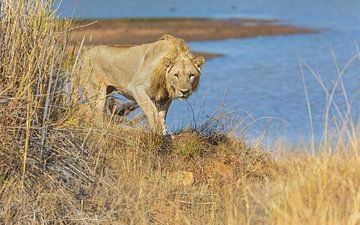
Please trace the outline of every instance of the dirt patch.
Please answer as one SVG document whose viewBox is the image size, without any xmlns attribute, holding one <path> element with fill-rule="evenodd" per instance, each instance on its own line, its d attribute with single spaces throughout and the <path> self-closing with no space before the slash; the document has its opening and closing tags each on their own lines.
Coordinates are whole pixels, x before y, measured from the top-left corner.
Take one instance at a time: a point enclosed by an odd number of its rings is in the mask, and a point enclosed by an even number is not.
<svg viewBox="0 0 360 225">
<path fill-rule="evenodd" d="M 168 144 L 166 154 L 160 155 L 162 167 L 165 171 L 169 171 L 169 178 L 175 180 L 175 183 L 191 185 L 195 183 L 206 183 L 210 185 L 222 185 L 233 182 L 241 177 L 258 182 L 264 179 L 269 178 L 274 171 L 275 165 L 270 155 L 260 149 L 249 148 L 240 138 L 219 133 L 207 134 L 194 130 L 188 130 L 176 134 Z"/>
</svg>

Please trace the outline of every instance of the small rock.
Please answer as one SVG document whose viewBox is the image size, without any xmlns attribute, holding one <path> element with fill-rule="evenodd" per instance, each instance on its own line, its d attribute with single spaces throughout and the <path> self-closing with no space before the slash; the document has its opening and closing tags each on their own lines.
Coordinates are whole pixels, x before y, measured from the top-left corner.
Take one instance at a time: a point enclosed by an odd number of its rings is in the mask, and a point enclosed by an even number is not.
<svg viewBox="0 0 360 225">
<path fill-rule="evenodd" d="M 182 185 L 186 186 L 191 185 L 194 183 L 194 176 L 192 172 L 182 171 L 178 171 L 180 172 L 174 172 L 169 175 L 169 179 L 176 185 Z"/>
</svg>

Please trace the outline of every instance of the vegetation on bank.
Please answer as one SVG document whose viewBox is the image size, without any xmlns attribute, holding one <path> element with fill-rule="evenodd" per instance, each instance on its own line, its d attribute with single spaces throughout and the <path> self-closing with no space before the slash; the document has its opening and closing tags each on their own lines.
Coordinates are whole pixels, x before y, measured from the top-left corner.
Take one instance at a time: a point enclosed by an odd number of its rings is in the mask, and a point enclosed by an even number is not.
<svg viewBox="0 0 360 225">
<path fill-rule="evenodd" d="M 57 21 L 52 8 L 52 2 L 36 0 L 22 1 L 4 0 L 2 4 L 0 29 L 0 224 L 360 224 L 360 194 L 359 125 L 343 116 L 338 126 L 339 132 L 316 149 L 313 155 L 306 149 L 296 152 L 283 149 L 274 153 L 264 152 L 260 146 L 249 146 L 241 139 L 219 128 L 215 119 L 195 130 L 182 130 L 171 139 L 140 131 L 119 128 L 112 122 L 96 126 L 83 121 L 81 106 L 69 102 L 68 78 L 76 73 L 77 52 L 68 52 L 68 32 L 71 28 L 71 21 Z"/>
<path fill-rule="evenodd" d="M 92 18 L 80 19 L 76 19 L 75 18 L 74 23 L 83 24 L 87 24 L 95 21 L 98 20 L 109 23 L 114 22 L 157 22 L 186 21 L 190 20 L 193 21 L 198 21 L 209 20 L 212 18 L 200 17 L 129 17 L 127 18 Z"/>
</svg>

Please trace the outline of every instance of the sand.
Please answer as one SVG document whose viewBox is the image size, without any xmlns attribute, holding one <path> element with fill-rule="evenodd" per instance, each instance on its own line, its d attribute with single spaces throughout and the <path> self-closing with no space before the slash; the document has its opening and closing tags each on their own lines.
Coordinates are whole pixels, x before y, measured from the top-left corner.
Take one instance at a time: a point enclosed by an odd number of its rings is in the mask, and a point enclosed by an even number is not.
<svg viewBox="0 0 360 225">
<path fill-rule="evenodd" d="M 164 34 L 171 34 L 189 41 L 204 41 L 228 39 L 241 38 L 248 38 L 260 36 L 283 35 L 310 33 L 318 32 L 317 30 L 301 27 L 277 24 L 275 20 L 245 19 L 233 19 L 219 20 L 196 18 L 164 18 L 158 19 L 122 19 L 100 20 L 90 20 L 76 21 L 70 39 L 72 44 L 80 43 L 84 36 L 86 45 L 110 44 L 125 45 L 133 45 L 151 42 L 155 41 Z M 208 58 L 221 56 L 221 54 L 209 53 L 200 53 Z"/>
</svg>

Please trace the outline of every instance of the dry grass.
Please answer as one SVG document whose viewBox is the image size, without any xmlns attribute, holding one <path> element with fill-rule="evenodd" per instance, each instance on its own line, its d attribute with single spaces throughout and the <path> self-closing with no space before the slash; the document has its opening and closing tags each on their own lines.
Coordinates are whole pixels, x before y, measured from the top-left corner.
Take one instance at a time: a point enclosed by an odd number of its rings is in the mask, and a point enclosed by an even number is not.
<svg viewBox="0 0 360 225">
<path fill-rule="evenodd" d="M 83 124 L 79 126 L 81 117 L 76 104 L 72 106 L 67 102 L 66 81 L 73 71 L 73 55 L 66 54 L 67 38 L 70 22 L 55 21 L 50 5 L 39 0 L 27 1 L 4 0 L 2 8 L 0 34 L 0 133 L 0 224 L 360 224 L 360 191 L 359 128 L 352 124 L 346 133 L 342 125 L 336 142 L 325 142 L 315 154 L 308 154 L 304 151 L 295 153 L 266 153 L 259 147 L 249 147 L 237 137 L 209 126 L 179 132 L 172 140 L 138 131 L 119 129 L 112 122 L 101 127 Z"/>
</svg>

